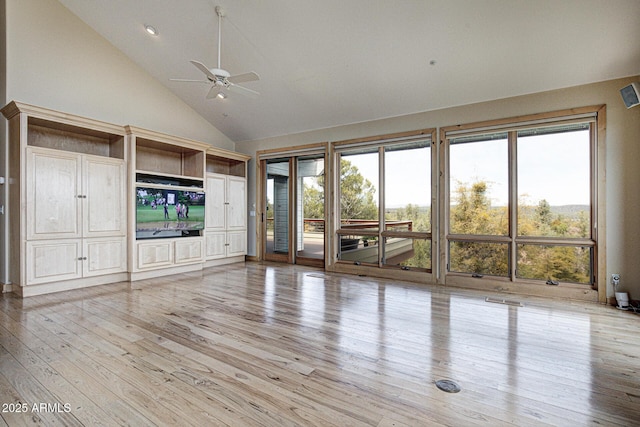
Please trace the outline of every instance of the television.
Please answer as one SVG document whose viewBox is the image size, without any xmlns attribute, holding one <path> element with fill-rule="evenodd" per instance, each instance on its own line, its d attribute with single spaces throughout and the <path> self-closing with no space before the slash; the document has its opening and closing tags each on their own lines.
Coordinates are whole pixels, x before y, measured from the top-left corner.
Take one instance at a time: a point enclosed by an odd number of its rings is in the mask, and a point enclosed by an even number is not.
<svg viewBox="0 0 640 427">
<path fill-rule="evenodd" d="M 136 190 L 136 239 L 149 239 L 179 237 L 200 236 L 205 226 L 205 193 L 200 189 L 187 190 L 168 187 L 146 187 L 138 186 Z"/>
</svg>

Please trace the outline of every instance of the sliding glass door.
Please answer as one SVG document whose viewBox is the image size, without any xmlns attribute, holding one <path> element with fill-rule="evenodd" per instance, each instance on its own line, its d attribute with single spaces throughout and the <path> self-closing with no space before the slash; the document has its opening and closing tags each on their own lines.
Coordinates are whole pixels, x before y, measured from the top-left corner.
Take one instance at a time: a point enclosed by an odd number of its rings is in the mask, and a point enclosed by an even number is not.
<svg viewBox="0 0 640 427">
<path fill-rule="evenodd" d="M 306 156 L 294 156 L 283 158 L 261 160 L 263 173 L 262 182 L 264 196 L 262 202 L 263 221 L 262 226 L 263 258 L 266 260 L 320 266 L 324 266 L 325 240 L 325 211 L 324 154 Z"/>
<path fill-rule="evenodd" d="M 286 159 L 266 160 L 264 169 L 266 174 L 265 180 L 264 221 L 264 230 L 265 249 L 264 256 L 266 260 L 290 262 L 289 238 L 291 230 L 290 217 L 290 191 L 291 159 Z"/>
<path fill-rule="evenodd" d="M 296 223 L 295 231 L 296 235 L 295 243 L 296 249 L 295 263 L 299 264 L 324 265 L 325 227 L 324 156 L 300 157 L 296 159 L 296 203 L 295 207 Z"/>
</svg>

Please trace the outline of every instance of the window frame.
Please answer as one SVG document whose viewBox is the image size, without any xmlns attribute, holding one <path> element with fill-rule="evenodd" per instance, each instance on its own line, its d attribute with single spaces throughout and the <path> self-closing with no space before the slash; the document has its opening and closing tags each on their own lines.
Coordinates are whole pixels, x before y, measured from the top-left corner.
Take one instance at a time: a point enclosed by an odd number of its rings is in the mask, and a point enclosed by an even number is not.
<svg viewBox="0 0 640 427">
<path fill-rule="evenodd" d="M 592 248 L 591 263 L 591 289 L 598 290 L 598 299 L 603 302 L 606 298 L 605 287 L 606 279 L 603 272 L 604 262 L 604 229 L 597 226 L 604 223 L 605 207 L 600 196 L 604 195 L 604 184 L 599 177 L 604 176 L 604 132 L 606 124 L 606 106 L 599 105 L 532 115 L 444 127 L 440 128 L 441 153 L 439 157 L 440 181 L 440 205 L 439 238 L 442 243 L 440 262 L 440 282 L 444 284 L 456 284 L 471 277 L 490 280 L 503 287 L 505 282 L 540 285 L 541 280 L 520 278 L 517 276 L 518 246 L 523 244 L 584 246 Z M 517 229 L 517 133 L 526 129 L 556 126 L 557 125 L 590 122 L 590 217 L 590 237 L 586 239 L 538 236 L 518 236 Z M 508 178 L 509 196 L 508 211 L 509 231 L 507 236 L 453 234 L 450 230 L 451 199 L 452 193 L 449 168 L 451 140 L 462 137 L 495 133 L 506 132 L 508 136 Z M 509 243 L 509 277 L 477 277 L 471 273 L 449 272 L 450 260 L 449 242 Z M 589 288 L 586 284 L 561 283 L 565 287 Z"/>
<path fill-rule="evenodd" d="M 335 183 L 333 203 L 335 207 L 335 221 L 336 227 L 335 264 L 349 264 L 393 270 L 406 270 L 433 275 L 435 271 L 437 251 L 435 251 L 434 234 L 437 207 L 435 200 L 437 178 L 435 166 L 437 162 L 436 145 L 437 128 L 430 128 L 415 131 L 384 135 L 360 139 L 333 142 Z M 428 141 L 429 153 L 429 162 L 431 182 L 429 199 L 431 204 L 430 220 L 431 228 L 430 232 L 402 231 L 386 230 L 385 207 L 385 148 L 408 144 L 422 141 Z M 378 196 L 378 225 L 377 230 L 360 229 L 354 234 L 354 230 L 342 226 L 341 220 L 340 165 L 343 154 L 350 153 L 360 150 L 377 150 L 378 158 L 378 180 L 377 184 Z M 408 268 L 386 264 L 385 255 L 385 246 L 386 239 L 395 237 L 425 240 L 431 241 L 431 257 L 430 262 L 431 268 L 412 267 Z M 355 235 L 373 237 L 378 240 L 378 257 L 377 262 L 362 263 L 357 261 L 341 259 L 340 242 L 342 236 Z"/>
</svg>

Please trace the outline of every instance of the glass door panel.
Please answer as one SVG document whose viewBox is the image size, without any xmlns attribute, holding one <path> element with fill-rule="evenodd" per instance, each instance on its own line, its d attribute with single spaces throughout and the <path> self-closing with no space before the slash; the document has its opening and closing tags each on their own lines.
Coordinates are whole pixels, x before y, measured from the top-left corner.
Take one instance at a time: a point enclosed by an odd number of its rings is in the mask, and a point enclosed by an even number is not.
<svg viewBox="0 0 640 427">
<path fill-rule="evenodd" d="M 325 224 L 324 160 L 324 156 L 297 158 L 296 193 L 296 243 L 296 263 L 306 263 L 306 259 L 315 260 L 324 260 Z"/>
<path fill-rule="evenodd" d="M 290 206 L 290 159 L 278 159 L 276 160 L 266 160 L 266 167 L 265 212 L 266 212 L 264 224 L 265 248 L 265 259 L 276 261 L 290 261 L 289 250 L 290 220 L 289 216 Z"/>
</svg>

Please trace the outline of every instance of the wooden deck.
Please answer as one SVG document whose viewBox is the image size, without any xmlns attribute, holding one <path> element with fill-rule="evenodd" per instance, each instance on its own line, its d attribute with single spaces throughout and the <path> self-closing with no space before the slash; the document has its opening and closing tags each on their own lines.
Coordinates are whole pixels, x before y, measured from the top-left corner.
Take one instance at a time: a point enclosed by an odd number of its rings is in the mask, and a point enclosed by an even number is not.
<svg viewBox="0 0 640 427">
<path fill-rule="evenodd" d="M 388 280 L 335 274 L 293 265 L 247 263 L 207 269 L 203 274 L 194 273 L 130 283 L 124 283 L 23 299 L 5 294 L 0 299 L 0 426 L 35 425 L 326 426 L 531 426 L 640 425 L 640 316 L 595 304 L 432 287 Z M 442 378 L 454 381 L 462 388 L 459 393 L 444 393 L 433 384 Z M 486 302 L 485 297 L 515 299 L 524 306 Z"/>
</svg>

